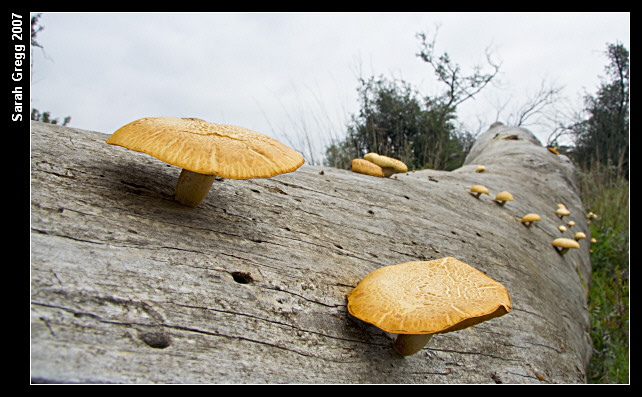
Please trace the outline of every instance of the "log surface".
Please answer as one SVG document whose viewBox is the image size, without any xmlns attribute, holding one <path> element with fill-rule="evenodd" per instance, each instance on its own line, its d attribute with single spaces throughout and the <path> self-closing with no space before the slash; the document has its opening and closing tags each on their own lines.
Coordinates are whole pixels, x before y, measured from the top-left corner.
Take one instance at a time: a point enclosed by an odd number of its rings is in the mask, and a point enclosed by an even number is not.
<svg viewBox="0 0 642 397">
<path fill-rule="evenodd" d="M 570 160 L 547 151 L 528 130 L 497 125 L 480 136 L 462 167 L 452 172 L 424 170 L 382 179 L 338 169 L 305 165 L 295 172 L 267 179 L 233 180 L 217 178 L 207 198 L 196 208 L 181 206 L 172 197 L 180 170 L 149 156 L 106 144 L 106 134 L 32 121 L 31 128 L 31 239 L 30 243 L 31 301 L 31 382 L 82 383 L 584 383 L 591 350 L 586 299 L 591 270 L 588 242 L 590 237 Z M 394 337 L 349 315 L 346 296 L 367 273 L 383 266 L 411 261 L 436 259 L 453 255 L 508 287 L 513 306 L 509 314 L 461 331 L 436 335 L 420 353 L 402 359 L 390 348 Z M 586 232 L 581 248 L 560 256 L 551 244 L 562 221 L 554 213 L 558 203 L 566 204 L 576 225 L 570 230 Z M 542 221 L 527 229 L 519 221 L 528 211 L 541 214 Z M 509 190 L 516 199 L 501 207 L 491 199 L 501 190 Z M 485 185 L 492 195 L 475 198 L 467 190 L 475 183 Z M 484 174 L 473 171 L 478 163 L 487 166 Z"/>
</svg>

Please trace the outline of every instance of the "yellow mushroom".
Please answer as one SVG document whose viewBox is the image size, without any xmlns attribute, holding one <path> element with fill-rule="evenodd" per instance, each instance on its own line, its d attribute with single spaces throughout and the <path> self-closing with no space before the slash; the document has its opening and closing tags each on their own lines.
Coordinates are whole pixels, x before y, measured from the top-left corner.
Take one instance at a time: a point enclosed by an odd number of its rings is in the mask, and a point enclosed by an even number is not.
<svg viewBox="0 0 642 397">
<path fill-rule="evenodd" d="M 403 356 L 411 355 L 421 350 L 434 334 L 444 333 L 460 330 L 508 313 L 512 307 L 509 294 L 504 286 L 471 266 L 451 256 L 429 261 L 416 261 L 381 267 L 366 275 L 349 294 L 347 307 L 350 314 L 363 321 L 374 325 L 388 333 L 398 334 L 392 346 L 396 352 Z M 457 290 L 464 293 L 451 293 Z"/>
<path fill-rule="evenodd" d="M 364 156 L 364 159 L 373 163 L 381 167 L 383 171 L 384 176 L 388 177 L 395 173 L 403 173 L 408 171 L 406 164 L 399 160 L 385 156 L 372 152 L 370 152 Z"/>
<path fill-rule="evenodd" d="M 503 206 L 508 201 L 513 201 L 514 199 L 512 195 L 512 194 L 507 191 L 502 191 L 497 194 L 495 198 L 495 201 L 499 202 L 499 204 Z"/>
<path fill-rule="evenodd" d="M 574 248 L 575 249 L 580 248 L 580 247 L 579 243 L 575 240 L 566 238 L 558 238 L 553 241 L 552 245 L 553 245 L 560 255 L 564 255 L 570 248 Z"/>
<path fill-rule="evenodd" d="M 475 172 L 480 173 L 484 172 L 486 169 L 486 167 L 482 165 L 480 165 L 476 167 Z"/>
<path fill-rule="evenodd" d="M 529 213 L 525 215 L 524 215 L 521 221 L 526 227 L 530 227 L 535 221 L 540 221 L 541 217 L 537 214 L 533 213 Z"/>
<path fill-rule="evenodd" d="M 570 212 L 566 207 L 562 206 L 563 207 L 559 207 L 555 212 L 555 214 L 559 216 L 561 220 L 564 216 L 569 216 L 570 214 Z"/>
<path fill-rule="evenodd" d="M 353 172 L 369 175 L 377 177 L 384 177 L 383 171 L 381 167 L 371 162 L 364 159 L 353 159 L 351 162 L 351 168 Z"/>
<path fill-rule="evenodd" d="M 476 197 L 477 198 L 479 198 L 481 194 L 487 194 L 488 196 L 489 192 L 488 190 L 485 186 L 477 184 L 478 185 L 473 185 L 470 189 L 470 193 Z"/>
<path fill-rule="evenodd" d="M 575 240 L 578 241 L 581 239 L 585 239 L 586 237 L 585 233 L 581 232 L 576 232 L 574 235 Z"/>
<path fill-rule="evenodd" d="M 265 178 L 294 171 L 304 163 L 304 159 L 299 153 L 278 141 L 270 137 L 242 127 L 211 123 L 195 118 L 152 117 L 139 119 L 129 123 L 115 131 L 105 143 L 121 146 L 131 150 L 145 153 L 167 163 L 182 168 L 176 187 L 176 198 L 182 205 L 197 206 L 207 194 L 216 176 L 229 179 Z"/>
</svg>

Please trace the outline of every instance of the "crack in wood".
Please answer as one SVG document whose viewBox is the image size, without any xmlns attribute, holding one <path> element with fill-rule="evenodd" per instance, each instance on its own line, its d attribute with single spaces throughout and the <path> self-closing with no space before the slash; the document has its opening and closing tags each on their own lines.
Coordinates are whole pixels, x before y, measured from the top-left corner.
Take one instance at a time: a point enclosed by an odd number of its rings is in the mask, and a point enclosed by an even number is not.
<svg viewBox="0 0 642 397">
<path fill-rule="evenodd" d="M 503 126 L 478 136 L 465 165 L 453 172 L 419 171 L 393 179 L 374 178 L 348 171 L 304 165 L 298 171 L 268 179 L 219 182 L 204 202 L 196 208 L 185 208 L 173 201 L 177 171 L 151 158 L 107 147 L 104 134 L 31 121 L 31 227 L 32 375 L 35 380 L 126 382 L 285 382 L 442 383 L 467 382 L 540 383 L 539 377 L 526 366 L 532 364 L 548 383 L 581 382 L 590 355 L 585 294 L 579 279 L 591 277 L 588 250 L 579 250 L 560 257 L 547 242 L 556 230 L 544 223 L 529 231 L 518 223 L 524 212 L 546 211 L 560 201 L 577 214 L 583 213 L 569 164 L 529 141 L 530 132 Z M 346 296 L 367 273 L 380 267 L 410 260 L 432 259 L 448 255 L 456 256 L 506 285 L 513 301 L 512 313 L 490 322 L 478 333 L 451 333 L 416 356 L 402 359 L 391 351 L 392 336 L 347 314 Z M 491 189 L 511 191 L 517 199 L 502 207 L 469 196 L 470 183 L 479 179 Z M 524 139 L 489 142 L 498 130 Z M 478 161 L 488 167 L 484 175 L 473 172 Z M 74 150 L 66 146 L 73 136 Z"/>
</svg>

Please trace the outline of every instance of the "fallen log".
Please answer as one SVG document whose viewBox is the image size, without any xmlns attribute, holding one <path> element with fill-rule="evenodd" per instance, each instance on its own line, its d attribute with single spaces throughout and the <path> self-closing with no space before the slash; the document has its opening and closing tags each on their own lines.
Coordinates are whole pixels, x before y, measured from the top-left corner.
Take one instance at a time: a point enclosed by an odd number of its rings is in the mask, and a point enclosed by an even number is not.
<svg viewBox="0 0 642 397">
<path fill-rule="evenodd" d="M 547 150 L 525 129 L 495 125 L 479 137 L 462 167 L 452 172 L 424 170 L 380 178 L 332 168 L 305 165 L 297 171 L 267 179 L 231 180 L 217 178 L 205 200 L 195 208 L 179 205 L 173 195 L 180 170 L 146 155 L 105 144 L 106 134 L 31 121 L 31 378 L 34 383 L 495 383 L 584 383 L 591 349 L 586 298 L 591 271 L 588 243 L 590 236 L 570 160 Z M 364 276 L 379 267 L 411 261 L 436 259 L 452 255 L 505 285 L 510 295 L 513 309 L 506 315 L 460 331 L 437 335 L 417 354 L 403 358 L 390 348 L 394 336 L 352 317 L 346 309 L 346 296 Z M 571 229 L 588 235 L 579 248 L 561 256 L 550 243 L 563 234 L 556 228 L 570 218 L 577 222 Z M 501 206 L 491 199 L 501 190 L 512 192 L 514 200 Z M 541 214 L 541 220 L 528 228 L 519 222 L 529 212 Z M 468 192 L 474 183 L 486 186 L 491 193 L 477 198 Z M 559 202 L 569 208 L 571 216 L 562 220 L 554 214 Z M 483 173 L 474 172 L 477 164 L 487 167 Z"/>
</svg>

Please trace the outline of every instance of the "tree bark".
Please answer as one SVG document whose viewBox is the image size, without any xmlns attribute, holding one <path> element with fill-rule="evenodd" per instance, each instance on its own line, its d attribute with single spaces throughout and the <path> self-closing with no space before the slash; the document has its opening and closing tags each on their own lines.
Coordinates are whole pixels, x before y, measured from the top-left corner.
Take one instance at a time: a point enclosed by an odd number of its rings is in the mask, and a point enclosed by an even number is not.
<svg viewBox="0 0 642 397">
<path fill-rule="evenodd" d="M 217 179 L 203 202 L 194 208 L 181 205 L 173 198 L 180 169 L 139 153 L 105 144 L 108 135 L 33 121 L 31 125 L 31 382 L 89 383 L 584 383 L 591 349 L 586 298 L 591 269 L 588 243 L 590 236 L 570 161 L 545 149 L 528 130 L 496 126 L 480 136 L 463 166 L 452 172 L 422 170 L 384 179 L 327 167 L 305 166 L 294 172 L 267 179 L 241 180 Z M 393 336 L 351 316 L 346 310 L 346 296 L 367 273 L 380 267 L 409 261 L 436 259 L 453 255 L 508 287 L 513 306 L 509 314 L 464 330 L 435 336 L 419 353 L 403 358 L 392 351 Z M 580 242 L 582 247 L 560 256 L 550 243 L 562 235 L 556 227 L 563 222 L 554 213 L 558 203 L 566 204 L 576 225 L 566 232 L 583 231 L 589 238 Z M 543 219 L 527 229 L 519 220 L 528 212 L 538 212 Z M 509 190 L 516 199 L 501 206 L 491 200 L 501 190 Z M 484 184 L 491 192 L 477 199 L 467 192 L 473 184 Z M 487 166 L 484 174 L 473 171 L 478 163 Z"/>
</svg>

